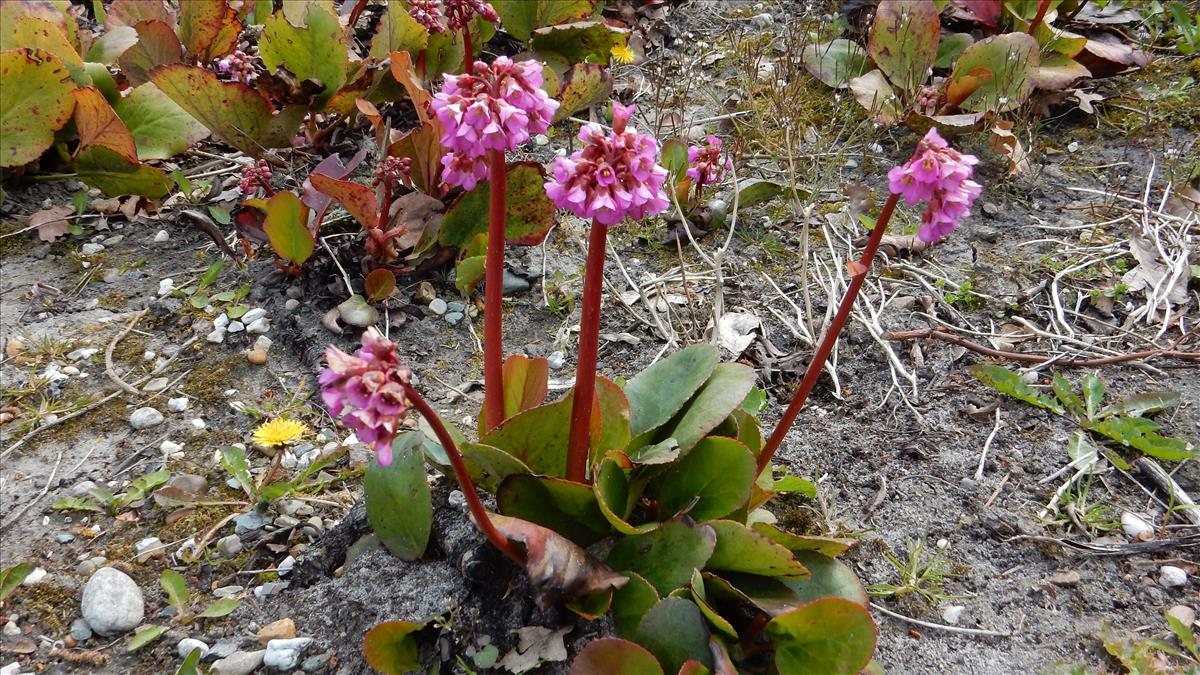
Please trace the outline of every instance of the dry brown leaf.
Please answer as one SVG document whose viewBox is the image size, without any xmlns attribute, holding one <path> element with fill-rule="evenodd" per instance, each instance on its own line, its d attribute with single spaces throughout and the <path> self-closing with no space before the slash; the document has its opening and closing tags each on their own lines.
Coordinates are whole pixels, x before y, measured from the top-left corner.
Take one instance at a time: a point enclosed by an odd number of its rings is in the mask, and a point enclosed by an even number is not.
<svg viewBox="0 0 1200 675">
<path fill-rule="evenodd" d="M 568 656 L 563 639 L 572 629 L 571 625 L 556 630 L 539 626 L 527 626 L 517 630 L 518 636 L 518 645 L 501 659 L 497 665 L 514 673 L 526 673 L 543 663 L 566 661 Z"/>
<path fill-rule="evenodd" d="M 494 524 L 505 537 L 523 547 L 527 557 L 526 568 L 538 605 L 544 609 L 556 604 L 609 589 L 621 588 L 629 578 L 618 574 L 571 541 L 553 531 L 530 522 L 497 514 L 488 514 Z"/>
<path fill-rule="evenodd" d="M 30 216 L 30 227 L 37 228 L 39 240 L 53 242 L 59 237 L 64 236 L 69 231 L 69 224 L 66 218 L 74 213 L 74 209 L 68 206 L 56 206 L 38 211 Z"/>
<path fill-rule="evenodd" d="M 1004 120 L 997 120 L 991 131 L 988 144 L 998 153 L 1007 157 L 1009 161 L 1009 175 L 1017 175 L 1028 171 L 1030 167 L 1028 153 L 1023 147 L 1016 135 L 1012 133 L 1013 122 Z"/>
</svg>

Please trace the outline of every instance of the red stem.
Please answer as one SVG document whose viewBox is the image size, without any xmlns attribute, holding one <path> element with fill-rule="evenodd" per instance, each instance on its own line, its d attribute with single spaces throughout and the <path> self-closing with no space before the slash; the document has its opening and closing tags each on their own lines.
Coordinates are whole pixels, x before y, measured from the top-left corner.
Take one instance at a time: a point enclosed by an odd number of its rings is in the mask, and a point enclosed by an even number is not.
<svg viewBox="0 0 1200 675">
<path fill-rule="evenodd" d="M 504 420 L 502 317 L 503 307 L 503 282 L 505 247 L 506 189 L 506 168 L 503 151 L 488 150 L 490 190 L 489 226 L 485 266 L 484 358 L 485 412 L 486 429 L 490 431 Z"/>
<path fill-rule="evenodd" d="M 603 274 L 606 255 L 607 226 L 594 221 L 590 232 L 585 272 L 576 379 L 573 397 L 566 471 L 566 478 L 573 482 L 586 483 L 590 432 L 590 419 L 594 399 Z"/>
<path fill-rule="evenodd" d="M 468 23 L 463 25 L 462 33 L 464 41 L 464 73 L 471 74 L 474 70 L 474 63 L 473 50 Z"/>
<path fill-rule="evenodd" d="M 433 430 L 450 460 L 456 479 L 467 501 L 468 506 L 478 528 L 493 545 L 519 565 L 524 565 L 526 560 L 524 552 L 495 528 L 478 496 L 461 455 L 454 441 L 436 413 L 422 397 L 410 386 L 406 386 L 406 397 L 411 404 L 425 419 Z"/>
<path fill-rule="evenodd" d="M 758 473 L 762 472 L 769 464 L 804 405 L 828 359 L 849 316 L 900 196 L 892 194 L 885 203 L 856 268 L 852 262 L 852 278 L 836 314 L 825 333 L 790 404 L 760 454 L 758 465 Z"/>
<path fill-rule="evenodd" d="M 382 201 L 380 208 L 377 227 L 381 230 L 386 231 L 388 223 L 390 211 L 390 205 L 392 193 L 392 180 L 385 179 L 381 181 L 383 184 Z"/>
<path fill-rule="evenodd" d="M 275 192 L 269 182 L 264 179 L 261 175 L 256 176 L 256 180 L 264 190 L 267 197 L 274 196 Z"/>
<path fill-rule="evenodd" d="M 1034 35 L 1038 26 L 1042 24 L 1044 17 L 1048 11 L 1050 4 L 1050 0 L 1040 0 L 1036 14 L 1030 25 L 1028 33 L 1030 36 Z"/>
</svg>

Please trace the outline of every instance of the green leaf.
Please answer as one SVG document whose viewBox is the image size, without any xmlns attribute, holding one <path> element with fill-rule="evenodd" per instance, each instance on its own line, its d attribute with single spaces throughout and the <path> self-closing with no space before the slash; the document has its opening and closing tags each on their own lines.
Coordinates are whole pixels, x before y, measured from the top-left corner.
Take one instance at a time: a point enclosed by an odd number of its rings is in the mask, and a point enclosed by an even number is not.
<svg viewBox="0 0 1200 675">
<path fill-rule="evenodd" d="M 1171 630 L 1175 634 L 1179 641 L 1188 651 L 1194 657 L 1200 659 L 1200 647 L 1190 626 L 1185 624 L 1167 611 L 1164 616 Z"/>
<path fill-rule="evenodd" d="M 116 505 L 121 508 L 133 503 L 141 501 L 154 490 L 167 482 L 171 476 L 171 472 L 167 470 L 161 470 L 148 473 L 132 481 L 124 494 L 116 500 Z"/>
<path fill-rule="evenodd" d="M 1102 380 L 1094 373 L 1089 373 L 1082 378 L 1081 387 L 1086 408 L 1086 414 L 1089 419 L 1095 419 L 1105 396 L 1105 386 Z"/>
<path fill-rule="evenodd" d="M 162 170 L 132 161 L 110 148 L 98 144 L 86 148 L 77 156 L 75 168 L 78 178 L 86 184 L 99 189 L 109 195 L 138 195 L 157 200 L 165 196 L 171 189 L 173 182 Z"/>
<path fill-rule="evenodd" d="M 6 51 L 23 48 L 41 50 L 52 56 L 56 61 L 64 66 L 76 84 L 82 87 L 92 84 L 82 59 L 62 30 L 47 19 L 33 16 L 24 16 L 11 23 L 5 22 L 0 28 L 0 50 Z M 10 74 L 5 70 L 5 75 Z"/>
<path fill-rule="evenodd" d="M 581 111 L 606 101 L 611 97 L 613 86 L 613 78 L 610 70 L 601 65 L 592 63 L 576 63 L 563 76 L 559 99 L 561 104 L 553 117 L 553 122 L 559 122 Z"/>
<path fill-rule="evenodd" d="M 845 564 L 816 550 L 795 552 L 795 558 L 809 570 L 810 577 L 803 579 L 780 579 L 792 592 L 797 605 L 827 597 L 842 598 L 866 606 L 869 601 L 869 596 L 855 573 Z"/>
<path fill-rule="evenodd" d="M 184 53 L 183 47 L 171 26 L 161 20 L 139 20 L 134 26 L 138 34 L 138 42 L 117 58 L 121 71 L 135 87 L 150 81 L 150 72 L 155 66 L 182 62 Z"/>
<path fill-rule="evenodd" d="M 565 473 L 571 410 L 571 395 L 559 401 L 542 405 L 525 411 L 510 418 L 482 438 L 481 443 L 498 448 L 508 453 L 527 466 L 535 473 L 550 476 L 564 477 Z"/>
<path fill-rule="evenodd" d="M 661 150 L 661 164 L 668 170 L 672 185 L 684 176 L 688 167 L 688 145 L 685 139 L 678 138 L 672 138 L 663 142 Z"/>
<path fill-rule="evenodd" d="M 686 348 L 652 365 L 633 378 L 625 387 L 625 394 L 629 400 L 632 416 L 629 430 L 634 437 L 664 425 L 682 409 L 711 376 L 720 358 L 718 350 L 711 345 L 697 344 Z"/>
<path fill-rule="evenodd" d="M 755 417 L 767 407 L 767 397 L 765 389 L 754 387 L 739 406 L 743 410 Z"/>
<path fill-rule="evenodd" d="M 1014 109 L 1021 105 L 1033 91 L 1035 75 L 1040 63 L 1038 43 L 1034 38 L 1024 33 L 1008 33 L 981 40 L 966 48 L 956 62 L 947 85 L 946 96 L 949 101 L 957 103 L 962 109 L 974 112 L 996 111 L 1002 112 Z"/>
<path fill-rule="evenodd" d="M 694 569 L 689 589 L 691 593 L 691 598 L 697 605 L 710 624 L 728 637 L 735 640 L 739 637 L 736 629 L 708 603 L 702 572 Z"/>
<path fill-rule="evenodd" d="M 634 637 L 637 627 L 646 612 L 660 600 L 660 596 L 651 584 L 645 579 L 636 573 L 625 571 L 628 578 L 627 584 L 615 591 L 612 602 L 612 612 L 614 625 L 619 636 L 626 637 Z"/>
<path fill-rule="evenodd" d="M 222 225 L 229 225 L 232 221 L 232 214 L 226 209 L 217 205 L 209 205 L 207 209 L 213 220 Z"/>
<path fill-rule="evenodd" d="M 324 104 L 346 81 L 349 53 L 342 28 L 334 14 L 321 6 L 309 4 L 307 10 L 306 27 L 296 27 L 289 22 L 282 11 L 273 15 L 265 20 L 262 36 L 259 41 L 259 53 L 268 72 L 273 74 L 279 66 L 283 66 L 294 75 L 297 80 L 315 79 L 324 85 L 323 94 L 314 100 L 314 105 L 318 107 Z"/>
<path fill-rule="evenodd" d="M 1181 400 L 1180 392 L 1164 391 L 1158 392 L 1147 392 L 1133 395 L 1102 409 L 1095 415 L 1100 418 L 1116 415 L 1140 416 L 1147 413 L 1160 411 L 1178 405 Z"/>
<path fill-rule="evenodd" d="M 364 290 L 367 294 L 368 300 L 375 302 L 385 299 L 395 291 L 396 287 L 396 278 L 394 272 L 386 268 L 378 268 L 371 271 L 367 276 L 364 283 Z"/>
<path fill-rule="evenodd" d="M 1042 57 L 1034 75 L 1034 88 L 1053 91 L 1065 89 L 1081 79 L 1090 77 L 1091 73 L 1087 68 L 1069 56 L 1063 54 L 1053 53 Z"/>
<path fill-rule="evenodd" d="M 1062 414 L 1063 408 L 1057 402 L 1043 395 L 1022 380 L 1019 375 L 1001 366 L 988 364 L 977 366 L 971 369 L 971 374 L 983 383 L 999 392 L 1036 406 L 1057 412 Z"/>
<path fill-rule="evenodd" d="M 775 663 L 780 673 L 858 673 L 868 665 L 874 653 L 877 629 L 869 613 L 863 605 L 839 598 L 826 598 L 811 602 L 795 610 L 776 617 L 767 625 L 766 632 L 775 644 Z"/>
<path fill-rule="evenodd" d="M 545 194 L 546 175 L 542 165 L 531 162 L 509 164 L 506 174 L 506 236 L 509 244 L 538 245 L 555 222 L 556 208 Z M 474 189 L 459 196 L 448 208 L 439 233 L 439 241 L 443 246 L 464 247 L 474 237 L 488 228 L 488 208 L 490 196 L 490 182 L 482 182 Z"/>
<path fill-rule="evenodd" d="M 267 201 L 267 213 L 263 228 L 275 253 L 282 258 L 296 265 L 303 264 L 313 253 L 315 246 L 314 238 L 308 228 L 308 209 L 296 194 L 288 191 L 279 191 Z"/>
<path fill-rule="evenodd" d="M 350 325 L 361 327 L 367 327 L 376 323 L 380 317 L 379 312 L 373 307 L 360 295 L 354 294 L 337 306 L 342 321 Z"/>
<path fill-rule="evenodd" d="M 656 658 L 642 646 L 624 639 L 608 637 L 593 640 L 577 655 L 570 668 L 569 675 L 662 675 L 663 671 Z"/>
<path fill-rule="evenodd" d="M 773 490 L 778 493 L 799 493 L 811 499 L 815 499 L 817 494 L 817 489 L 815 484 L 810 480 L 794 476 L 787 475 L 779 479 L 774 482 Z"/>
<path fill-rule="evenodd" d="M 183 613 L 186 609 L 188 605 L 188 596 L 189 594 L 185 578 L 177 572 L 169 568 L 162 571 L 159 582 L 165 593 L 171 605 L 176 609 L 177 613 Z"/>
<path fill-rule="evenodd" d="M 674 520 L 661 524 L 658 529 L 648 533 L 624 537 L 615 544 L 605 562 L 615 570 L 636 572 L 650 582 L 662 596 L 689 583 L 693 569 L 702 569 L 713 553 L 716 546 L 716 535 L 713 529 L 705 525 L 690 525 L 680 520 Z"/>
<path fill-rule="evenodd" d="M 225 259 L 221 258 L 209 265 L 209 266 L 201 277 L 198 283 L 197 290 L 202 291 L 206 289 L 217 279 L 225 264 Z"/>
<path fill-rule="evenodd" d="M 132 26 L 120 26 L 108 30 L 94 41 L 89 49 L 85 60 L 89 62 L 96 62 L 108 65 L 115 65 L 117 58 L 138 41 L 138 33 Z"/>
<path fill-rule="evenodd" d="M 302 107 L 290 106 L 276 115 L 270 102 L 256 90 L 239 82 L 227 82 L 219 80 L 216 73 L 205 69 L 180 63 L 156 66 L 150 73 L 150 78 L 159 89 L 221 140 L 253 157 L 261 156 L 264 148 L 291 146 L 292 139 L 307 111 Z"/>
<path fill-rule="evenodd" d="M 423 455 L 418 447 L 422 438 L 421 433 L 412 432 L 399 435 L 392 445 L 393 458 L 390 465 L 384 467 L 373 461 L 364 478 L 367 514 L 372 527 L 389 551 L 404 560 L 415 560 L 423 554 L 427 546 L 432 527 L 432 504 Z"/>
<path fill-rule="evenodd" d="M 1069 381 L 1059 373 L 1054 373 L 1052 380 L 1052 388 L 1056 397 L 1063 407 L 1072 414 L 1078 417 L 1082 417 L 1085 413 L 1083 402 L 1074 392 Z"/>
<path fill-rule="evenodd" d="M 209 605 L 197 616 L 200 618 L 218 618 L 226 616 L 231 613 L 239 607 L 240 601 L 234 598 L 220 598 Z"/>
<path fill-rule="evenodd" d="M 252 501 L 256 499 L 256 493 L 254 484 L 249 472 L 249 468 L 244 451 L 238 447 L 227 447 L 222 450 L 222 465 L 229 474 L 235 478 L 247 495 Z"/>
<path fill-rule="evenodd" d="M 167 159 L 185 151 L 194 144 L 207 137 L 209 133 L 207 129 L 153 84 L 148 82 L 135 88 L 115 105 L 116 112 L 129 129 L 136 143 L 138 158 L 142 160 L 153 159 Z"/>
<path fill-rule="evenodd" d="M 531 359 L 521 355 L 511 355 L 505 361 L 502 371 L 502 381 L 504 385 L 504 420 L 519 413 L 541 405 L 545 400 L 548 392 L 548 363 L 545 359 L 537 358 Z M 489 426 L 485 412 L 481 410 L 478 420 L 478 429 L 481 437 Z"/>
<path fill-rule="evenodd" d="M 804 578 L 810 575 L 807 569 L 795 560 L 791 551 L 745 525 L 730 520 L 717 520 L 707 523 L 717 533 L 716 546 L 704 569 L 717 571 L 736 572 L 772 577 Z"/>
<path fill-rule="evenodd" d="M 229 7 L 226 0 L 207 0 L 199 2 L 181 2 L 177 30 L 180 41 L 186 48 L 189 55 L 197 62 L 204 63 L 222 57 L 235 49 L 242 27 L 237 18 L 237 12 Z"/>
<path fill-rule="evenodd" d="M 951 67 L 967 47 L 974 43 L 973 37 L 968 33 L 949 33 L 942 36 L 937 52 L 934 67 L 942 69 L 947 69 Z"/>
<path fill-rule="evenodd" d="M 476 486 L 488 492 L 494 493 L 504 479 L 514 474 L 532 474 L 531 469 L 510 454 L 491 446 L 467 442 L 458 446 L 467 467 L 468 473 Z"/>
<path fill-rule="evenodd" d="M 492 4 L 501 19 L 504 30 L 522 42 L 529 41 L 534 29 L 574 21 L 579 21 L 594 16 L 598 10 L 599 0 L 495 0 Z"/>
<path fill-rule="evenodd" d="M 369 56 L 382 60 L 388 58 L 392 52 L 401 51 L 416 55 L 427 45 L 429 34 L 427 30 L 410 16 L 404 4 L 399 2 L 390 2 L 380 19 L 377 30 L 370 47 Z"/>
<path fill-rule="evenodd" d="M 602 512 L 613 527 L 623 534 L 642 534 L 652 531 L 658 527 L 658 523 L 650 523 L 634 526 L 625 520 L 628 516 L 638 495 L 634 493 L 625 472 L 632 466 L 628 457 L 618 451 L 610 451 L 599 464 L 593 484 L 593 489 Z"/>
<path fill-rule="evenodd" d="M 75 107 L 74 86 L 67 71 L 59 61 L 43 50 L 23 48 L 0 51 L 0 83 L 6 93 L 0 103 L 0 127 L 5 130 L 0 136 L 0 167 L 20 166 L 35 160 L 54 143 L 54 133 L 69 121 Z"/>
<path fill-rule="evenodd" d="M 33 566 L 27 562 L 23 562 L 3 570 L 0 574 L 0 601 L 7 599 L 30 573 L 34 570 Z"/>
<path fill-rule="evenodd" d="M 87 511 L 99 513 L 103 513 L 106 511 L 104 507 L 90 498 L 69 496 L 58 499 L 52 504 L 52 508 L 56 510 L 70 510 Z"/>
<path fill-rule="evenodd" d="M 754 530 L 795 553 L 813 551 L 832 558 L 840 555 L 857 543 L 856 539 L 827 537 L 807 535 L 798 535 L 786 532 L 766 523 L 757 523 L 752 526 Z"/>
<path fill-rule="evenodd" d="M 1135 417 L 1114 416 L 1102 419 L 1085 422 L 1084 427 L 1132 447 L 1152 457 L 1169 461 L 1179 461 L 1200 456 L 1200 452 L 1190 443 L 1181 439 L 1161 436 L 1155 432 L 1161 427 L 1149 419 Z"/>
<path fill-rule="evenodd" d="M 629 35 L 629 30 L 612 27 L 600 20 L 589 20 L 544 27 L 533 31 L 531 42 L 533 51 L 540 53 L 557 53 L 572 63 L 590 62 L 595 63 L 606 63 L 613 47 L 626 45 Z"/>
<path fill-rule="evenodd" d="M 908 0 L 881 0 L 876 10 L 875 17 L 869 32 L 868 51 L 870 57 L 891 83 L 906 92 L 914 93 L 927 81 L 929 68 L 934 64 L 938 50 L 941 28 L 938 13 L 931 2 L 912 2 Z"/>
<path fill-rule="evenodd" d="M 700 609 L 691 600 L 675 597 L 667 597 L 660 601 L 645 614 L 637 629 L 636 641 L 653 653 L 668 673 L 677 673 L 686 661 L 695 660 L 712 669 L 713 659 L 708 647 L 709 631 Z M 805 672 L 784 670 L 783 672 Z"/>
<path fill-rule="evenodd" d="M 468 257 L 458 261 L 455 265 L 455 287 L 462 294 L 469 295 L 483 278 L 485 272 L 486 256 L 481 255 Z"/>
<path fill-rule="evenodd" d="M 606 537 L 611 531 L 611 527 L 601 511 L 590 486 L 557 478 L 524 474 L 514 474 L 504 479 L 496 493 L 497 504 L 500 512 L 505 515 L 524 519 L 555 531 L 582 546 L 586 547 Z"/>
<path fill-rule="evenodd" d="M 198 669 L 202 654 L 201 647 L 194 647 L 188 654 L 175 672 L 175 675 L 202 675 Z"/>
<path fill-rule="evenodd" d="M 753 387 L 756 380 L 754 369 L 739 363 L 722 363 L 715 366 L 711 375 L 702 387 L 675 418 L 656 433 L 659 438 L 674 437 L 685 454 L 710 432 L 727 419 L 732 411 L 736 409 Z"/>
<path fill-rule="evenodd" d="M 852 40 L 841 38 L 825 43 L 809 45 L 801 51 L 801 61 L 808 72 L 829 87 L 838 88 L 846 88 L 850 79 L 863 75 L 871 69 L 870 61 L 865 50 Z"/>
<path fill-rule="evenodd" d="M 652 484 L 651 493 L 658 500 L 661 511 L 666 517 L 673 517 L 686 507 L 688 516 L 698 521 L 707 521 L 725 516 L 747 503 L 757 470 L 755 458 L 744 445 L 733 439 L 721 437 L 709 437 L 701 440 L 680 460 Z"/>
<path fill-rule="evenodd" d="M 401 675 L 419 670 L 421 666 L 419 659 L 418 646 L 413 633 L 422 629 L 425 625 L 405 621 L 395 620 L 381 623 L 368 630 L 363 641 L 363 655 L 369 666 L 384 675 Z"/>
<path fill-rule="evenodd" d="M 169 630 L 169 626 L 157 626 L 151 625 L 141 627 L 131 638 L 128 643 L 126 649 L 127 652 L 136 652 L 147 646 L 158 639 Z"/>
</svg>

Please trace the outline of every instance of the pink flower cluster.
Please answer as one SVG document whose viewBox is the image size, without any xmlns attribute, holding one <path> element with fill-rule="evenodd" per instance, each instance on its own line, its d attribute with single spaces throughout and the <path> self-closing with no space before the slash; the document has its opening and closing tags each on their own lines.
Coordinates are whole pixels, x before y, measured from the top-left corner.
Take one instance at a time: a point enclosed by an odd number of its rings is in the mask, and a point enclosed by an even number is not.
<svg viewBox="0 0 1200 675">
<path fill-rule="evenodd" d="M 910 205 L 923 201 L 928 202 L 917 236 L 924 241 L 934 243 L 953 230 L 969 210 L 971 205 L 982 191 L 982 186 L 970 179 L 978 159 L 972 155 L 964 155 L 950 147 L 932 127 L 919 143 L 913 158 L 903 165 L 893 168 L 888 175 L 890 192 L 902 196 Z"/>
<path fill-rule="evenodd" d="M 392 443 L 409 406 L 406 391 L 411 379 L 411 370 L 399 360 L 394 343 L 384 338 L 375 328 L 370 328 L 362 335 L 362 347 L 352 356 L 333 346 L 326 347 L 325 357 L 328 367 L 319 376 L 323 399 L 331 414 L 353 429 L 361 440 L 374 447 L 379 465 L 388 466 L 392 460 Z"/>
<path fill-rule="evenodd" d="M 374 185 L 386 183 L 394 187 L 400 184 L 410 184 L 412 162 L 411 158 L 388 156 L 375 167 Z"/>
<path fill-rule="evenodd" d="M 732 168 L 732 161 L 727 157 L 722 163 L 721 158 L 722 139 L 710 134 L 707 138 L 707 144 L 702 146 L 691 146 L 688 150 L 688 159 L 690 166 L 686 172 L 686 176 L 692 179 L 698 187 L 720 182 L 724 177 L 724 171 Z"/>
<path fill-rule="evenodd" d="M 446 75 L 442 90 L 434 96 L 430 106 L 445 129 L 440 142 L 452 151 L 442 157 L 444 183 L 458 185 L 468 190 L 487 177 L 486 155 L 489 150 L 503 152 L 511 150 L 528 141 L 531 135 L 546 132 L 559 105 L 542 90 L 542 63 L 533 60 L 517 62 L 502 56 L 489 65 L 477 61 L 471 72 L 461 75 Z"/>
<path fill-rule="evenodd" d="M 254 64 L 256 58 L 240 50 L 236 50 L 217 62 L 218 72 L 227 76 L 232 81 L 237 81 L 250 85 L 258 75 Z"/>
<path fill-rule="evenodd" d="M 452 30 L 462 30 L 476 14 L 486 20 L 494 23 L 499 20 L 499 16 L 491 4 L 485 0 L 425 0 L 409 0 L 409 15 L 431 33 L 445 32 L 447 26 Z M 440 22 L 446 18 L 446 27 Z"/>
<path fill-rule="evenodd" d="M 243 168 L 241 180 L 239 186 L 243 194 L 250 196 L 254 195 L 259 187 L 263 188 L 270 195 L 272 191 L 270 185 L 270 181 L 272 174 L 269 164 L 264 160 L 260 160 L 255 164 L 248 164 Z"/>
<path fill-rule="evenodd" d="M 627 123 L 636 108 L 613 101 L 613 132 L 607 135 L 598 124 L 586 124 L 577 135 L 585 146 L 568 157 L 557 157 L 553 171 L 553 179 L 545 184 L 547 194 L 557 206 L 605 225 L 616 224 L 626 217 L 638 219 L 664 211 L 669 204 L 663 186 L 669 172 L 657 163 L 658 144 L 654 137 L 627 129 Z"/>
</svg>

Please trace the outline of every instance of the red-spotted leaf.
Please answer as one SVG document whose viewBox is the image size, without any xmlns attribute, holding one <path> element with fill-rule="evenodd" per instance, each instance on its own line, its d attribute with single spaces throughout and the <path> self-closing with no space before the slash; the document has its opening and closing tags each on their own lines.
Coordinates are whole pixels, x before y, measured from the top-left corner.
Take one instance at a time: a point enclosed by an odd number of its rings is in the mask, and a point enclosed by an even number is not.
<svg viewBox="0 0 1200 675">
<path fill-rule="evenodd" d="M 376 671 L 384 675 L 402 675 L 420 670 L 418 646 L 413 633 L 422 629 L 425 625 L 399 620 L 382 622 L 370 629 L 363 638 L 363 655 L 368 664 Z"/>
<path fill-rule="evenodd" d="M 342 28 L 337 18 L 330 10 L 315 4 L 308 4 L 306 19 L 300 26 L 295 25 L 281 12 L 268 17 L 264 22 L 263 34 L 259 42 L 259 53 L 268 72 L 275 73 L 278 67 L 283 66 L 299 81 L 313 79 L 325 86 L 322 93 L 313 100 L 314 105 L 321 106 L 346 82 L 349 53 Z"/>
<path fill-rule="evenodd" d="M 184 53 L 184 49 L 173 29 L 166 23 L 160 20 L 143 20 L 134 25 L 138 38 L 137 42 L 118 57 L 118 66 L 134 86 L 150 81 L 150 72 L 155 66 L 182 62 Z"/>
<path fill-rule="evenodd" d="M 663 671 L 654 655 L 638 644 L 619 638 L 601 638 L 592 641 L 581 651 L 572 663 L 569 671 L 569 675 L 662 675 Z"/>
<path fill-rule="evenodd" d="M 979 41 L 966 48 L 960 56 L 948 80 L 946 92 L 947 101 L 969 111 L 1006 111 L 1016 108 L 1024 102 L 1033 90 L 1035 76 L 1040 63 L 1038 43 L 1033 37 L 1023 33 L 1008 33 Z"/>
<path fill-rule="evenodd" d="M 869 613 L 863 605 L 840 598 L 826 598 L 808 603 L 793 611 L 776 617 L 767 626 L 766 631 L 775 645 L 775 663 L 780 673 L 859 673 L 870 663 L 875 648 L 877 629 Z"/>
<path fill-rule="evenodd" d="M 79 135 L 81 149 L 98 145 L 106 147 L 133 163 L 138 161 L 137 150 L 133 135 L 97 89 L 90 87 L 77 89 L 73 92 L 76 100 L 75 113 L 75 120 Z"/>
<path fill-rule="evenodd" d="M 135 88 L 119 101 L 114 109 L 129 129 L 136 143 L 138 159 L 167 159 L 185 151 L 194 144 L 208 136 L 208 130 L 152 83 L 148 82 Z"/>
<path fill-rule="evenodd" d="M 340 180 L 321 174 L 315 173 L 309 176 L 309 180 L 315 188 L 335 200 L 364 228 L 374 228 L 378 226 L 379 216 L 379 207 L 374 191 L 368 186 L 350 181 Z"/>
<path fill-rule="evenodd" d="M 238 19 L 236 10 L 228 6 L 227 0 L 184 0 L 181 4 L 178 22 L 177 33 L 189 56 L 196 62 L 206 63 L 227 54 L 235 49 L 242 26 Z"/>
<path fill-rule="evenodd" d="M 6 32 L 13 29 L 22 17 L 33 17 L 50 23 L 58 33 L 65 37 L 67 43 L 74 46 L 78 44 L 78 26 L 73 16 L 66 10 L 70 7 L 69 3 L 49 0 L 22 0 L 18 2 L 6 1 L 0 2 L 0 32 Z M 18 46 L 33 48 L 31 44 Z"/>
<path fill-rule="evenodd" d="M 933 0 L 880 0 L 869 34 L 868 51 L 871 58 L 892 84 L 904 91 L 913 93 L 927 81 L 930 67 L 935 63 L 940 37 L 940 19 Z"/>
<path fill-rule="evenodd" d="M 563 75 L 561 89 L 558 97 L 561 103 L 552 120 L 558 122 L 576 113 L 607 100 L 612 95 L 613 78 L 610 70 L 599 64 L 591 63 L 576 63 Z"/>
<path fill-rule="evenodd" d="M 87 73 L 82 59 L 72 43 L 54 22 L 33 16 L 23 16 L 11 24 L 0 25 L 0 49 L 5 50 L 24 48 L 43 50 L 52 55 L 64 66 L 78 85 L 83 86 L 91 84 L 91 78 Z"/>
<path fill-rule="evenodd" d="M 391 52 L 407 52 L 415 55 L 425 48 L 430 33 L 411 17 L 402 3 L 389 3 L 379 22 L 377 30 L 370 47 L 369 55 L 382 60 L 388 57 Z"/>
<path fill-rule="evenodd" d="M 624 585 L 628 578 L 614 572 L 577 545 L 551 530 L 526 521 L 497 514 L 489 514 L 490 518 L 498 530 L 511 541 L 523 546 L 527 558 L 526 570 L 539 607 L 546 608 L 564 601 L 583 597 L 609 589 L 617 589 Z"/>
<path fill-rule="evenodd" d="M 104 22 L 106 29 L 123 26 L 135 27 L 138 22 L 149 20 L 156 20 L 173 27 L 177 20 L 175 11 L 163 0 L 115 0 L 106 10 Z"/>
<path fill-rule="evenodd" d="M 172 180 L 162 170 L 130 160 L 121 154 L 103 145 L 93 145 L 82 150 L 76 158 L 75 167 L 78 178 L 86 184 L 99 189 L 109 196 L 125 195 L 138 195 L 156 200 L 165 196 L 174 184 Z"/>
<path fill-rule="evenodd" d="M 283 191 L 275 194 L 267 202 L 266 209 L 267 213 L 263 228 L 276 254 L 296 265 L 302 264 L 312 255 L 314 248 L 314 240 L 307 226 L 308 210 L 294 193 Z"/>
<path fill-rule="evenodd" d="M 390 296 L 396 287 L 396 280 L 395 273 L 388 269 L 384 268 L 378 268 L 368 273 L 363 286 L 369 301 L 378 301 Z"/>
</svg>

